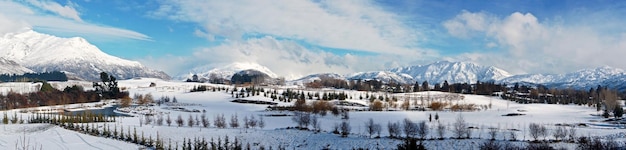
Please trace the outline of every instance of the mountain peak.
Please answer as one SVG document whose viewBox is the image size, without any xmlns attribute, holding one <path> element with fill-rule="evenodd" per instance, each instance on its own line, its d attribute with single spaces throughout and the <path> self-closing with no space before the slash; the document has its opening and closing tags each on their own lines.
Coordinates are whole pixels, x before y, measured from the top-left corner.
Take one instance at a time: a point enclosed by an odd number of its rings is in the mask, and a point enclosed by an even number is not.
<svg viewBox="0 0 626 150">
<path fill-rule="evenodd" d="M 217 65 L 215 64 L 211 65 L 207 65 L 194 68 L 188 73 L 177 76 L 176 79 L 181 80 L 185 80 L 190 78 L 191 76 L 196 75 L 201 78 L 208 79 L 212 76 L 217 78 L 230 80 L 233 74 L 245 70 L 255 70 L 263 73 L 267 75 L 272 78 L 277 78 L 278 76 L 268 68 L 264 66 L 257 63 L 249 62 L 234 62 L 229 64 L 223 65 L 225 64 Z"/>
<path fill-rule="evenodd" d="M 108 72 L 121 79 L 126 79 L 136 77 L 153 77 L 165 79 L 169 79 L 168 75 L 162 72 L 146 68 L 138 62 L 123 59 L 109 55 L 103 52 L 95 46 L 91 44 L 85 39 L 80 37 L 64 38 L 54 36 L 30 30 L 25 32 L 14 34 L 8 34 L 0 39 L 0 47 L 4 47 L 0 51 L 0 55 L 37 72 L 62 71 L 76 75 L 81 78 L 89 80 L 98 80 L 100 71 Z"/>
</svg>

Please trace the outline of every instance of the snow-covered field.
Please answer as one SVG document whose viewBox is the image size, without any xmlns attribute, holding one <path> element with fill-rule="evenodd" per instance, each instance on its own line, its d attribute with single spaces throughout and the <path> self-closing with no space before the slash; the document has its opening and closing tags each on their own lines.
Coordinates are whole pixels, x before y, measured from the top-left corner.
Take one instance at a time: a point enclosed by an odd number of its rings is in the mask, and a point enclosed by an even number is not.
<svg viewBox="0 0 626 150">
<path fill-rule="evenodd" d="M 546 126 L 550 132 L 556 128 L 555 124 L 584 125 L 575 127 L 578 136 L 600 136 L 622 141 L 626 140 L 619 126 L 600 122 L 602 118 L 592 115 L 598 114 L 593 107 L 569 105 L 539 104 L 518 104 L 495 97 L 465 95 L 463 100 L 451 101 L 452 103 L 486 105 L 492 104 L 490 109 L 468 112 L 434 111 L 354 111 L 349 113 L 351 129 L 351 133 L 346 139 L 331 133 L 334 125 L 345 121 L 330 114 L 319 118 L 322 132 L 317 133 L 286 128 L 297 126 L 290 117 L 271 117 L 276 114 L 291 114 L 291 112 L 267 111 L 267 105 L 233 103 L 230 92 L 187 92 L 193 87 L 200 84 L 164 81 L 157 79 L 135 79 L 119 81 L 119 86 L 128 90 L 131 96 L 138 94 L 152 94 L 155 99 L 165 96 L 172 98 L 176 97 L 180 106 L 188 110 L 197 110 L 201 112 L 189 112 L 177 111 L 166 105 L 150 107 L 151 111 L 174 120 L 180 115 L 186 121 L 181 128 L 174 123 L 170 126 L 166 124 L 160 126 L 153 123 L 149 125 L 140 125 L 142 117 L 123 117 L 112 123 L 97 123 L 101 129 L 105 126 L 123 128 L 125 133 L 129 129 L 136 129 L 138 133 L 144 133 L 145 137 L 155 138 L 158 134 L 165 142 L 166 147 L 171 140 L 172 145 L 183 142 L 183 138 L 223 139 L 227 135 L 232 141 L 236 136 L 244 146 L 249 143 L 254 150 L 260 147 L 283 147 L 287 149 L 320 149 L 324 148 L 337 149 L 367 148 L 372 149 L 394 149 L 401 141 L 387 138 L 387 122 L 401 122 L 405 117 L 415 122 L 426 121 L 430 129 L 425 146 L 429 149 L 475 149 L 488 138 L 488 128 L 498 128 L 497 140 L 509 139 L 510 132 L 516 133 L 516 140 L 527 141 L 532 140 L 527 130 L 530 123 L 537 123 Z M 19 138 L 31 139 L 32 146 L 39 145 L 47 149 L 136 149 L 140 146 L 120 141 L 87 135 L 46 124 L 29 124 L 25 125 L 0 125 L 0 149 L 14 149 Z M 220 129 L 213 126 L 213 118 L 219 114 L 223 114 L 228 124 L 232 115 L 237 115 L 241 125 L 244 117 L 254 116 L 258 120 L 262 115 L 266 124 L 264 128 L 245 129 L 241 128 L 232 128 Z M 452 125 L 460 114 L 464 117 L 468 124 L 477 129 L 472 129 L 472 139 L 453 140 Z M 364 124 L 370 118 L 382 126 L 381 138 L 368 138 Z M 205 113 L 212 126 L 207 128 L 199 126 L 188 127 L 186 120 L 191 116 L 195 118 Z M 336 90 L 339 92 L 346 92 L 351 98 L 347 101 L 368 104 L 369 100 L 359 100 L 359 96 L 367 94 L 366 92 Z M 438 122 L 446 126 L 445 140 L 433 140 L 438 137 L 435 132 Z M 571 149 L 575 148 L 576 144 L 564 143 L 552 143 L 552 147 Z M 443 95 L 447 93 L 435 92 L 412 93 L 416 96 L 431 96 Z M 250 100 L 273 101 L 261 95 L 244 98 Z M 430 115 L 439 114 L 439 120 L 428 121 Z M 521 113 L 526 115 L 518 116 L 502 116 L 511 113 Z M 319 92 L 324 90 L 305 90 L 305 92 Z M 204 85 L 230 87 L 223 85 L 201 84 Z M 513 142 L 518 145 L 523 145 L 527 142 Z M 4 82 L 0 87 L 13 87 L 13 84 L 3 86 Z M 396 94 L 392 96 L 402 97 L 406 94 Z M 71 85 L 66 83 L 52 83 L 59 85 Z M 150 83 L 155 83 L 157 87 L 149 87 Z M 19 110 L 12 110 L 8 114 L 12 114 Z M 291 104 L 275 101 L 282 105 Z M 546 139 L 553 139 L 551 133 Z M 30 115 L 17 113 L 26 117 Z M 78 83 L 84 86 L 90 84 Z"/>
</svg>

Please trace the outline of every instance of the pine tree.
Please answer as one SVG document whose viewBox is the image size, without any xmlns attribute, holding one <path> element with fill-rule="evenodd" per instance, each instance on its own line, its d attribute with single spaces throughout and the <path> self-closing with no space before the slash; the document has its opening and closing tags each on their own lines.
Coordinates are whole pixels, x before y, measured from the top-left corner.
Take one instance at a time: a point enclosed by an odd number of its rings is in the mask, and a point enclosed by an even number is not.
<svg viewBox="0 0 626 150">
<path fill-rule="evenodd" d="M 139 141 L 137 133 L 136 128 L 134 128 L 133 139 L 132 138 L 133 143 L 138 143 Z"/>
<path fill-rule="evenodd" d="M 118 134 L 117 127 L 118 126 L 114 125 L 113 137 L 116 138 L 118 138 Z"/>
<path fill-rule="evenodd" d="M 139 144 L 142 145 L 146 145 L 146 140 L 144 136 L 144 132 L 142 131 L 141 135 L 141 139 L 139 140 Z"/>
<path fill-rule="evenodd" d="M 123 125 L 120 129 L 120 134 L 119 139 L 124 140 L 124 136 L 125 138 L 124 134 Z"/>
<path fill-rule="evenodd" d="M 621 118 L 624 113 L 624 111 L 622 107 L 620 106 L 622 105 L 617 104 L 617 105 L 614 109 L 613 114 L 614 112 L 614 117 L 617 118 Z"/>
<path fill-rule="evenodd" d="M 163 142 L 160 138 L 158 131 L 157 133 L 155 145 L 155 149 L 159 150 L 164 149 L 163 145 L 162 141 Z"/>
<path fill-rule="evenodd" d="M 4 115 L 2 121 L 3 124 L 9 124 L 8 116 L 6 112 L 4 112 Z"/>
</svg>

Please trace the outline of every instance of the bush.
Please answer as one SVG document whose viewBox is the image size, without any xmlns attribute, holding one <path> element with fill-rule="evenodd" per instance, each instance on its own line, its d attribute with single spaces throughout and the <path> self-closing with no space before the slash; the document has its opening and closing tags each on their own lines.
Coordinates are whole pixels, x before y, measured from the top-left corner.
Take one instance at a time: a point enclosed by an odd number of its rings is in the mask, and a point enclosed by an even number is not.
<svg viewBox="0 0 626 150">
<path fill-rule="evenodd" d="M 577 149 L 584 150 L 588 150 L 592 149 L 596 150 L 615 149 L 621 149 L 620 146 L 622 146 L 613 140 L 603 141 L 602 140 L 598 138 L 580 137 L 578 140 L 578 145 Z"/>
<path fill-rule="evenodd" d="M 402 144 L 399 144 L 397 147 L 398 150 L 425 150 L 425 148 L 420 142 L 419 146 L 417 143 L 417 139 L 409 138 L 405 139 L 404 139 Z"/>
<path fill-rule="evenodd" d="M 491 141 L 487 141 L 479 145 L 479 149 L 482 150 L 499 150 L 503 148 L 503 146 L 499 143 L 495 142 L 497 141 L 489 140 Z"/>
<path fill-rule="evenodd" d="M 476 109 L 476 105 L 474 104 L 454 104 L 456 105 L 452 105 L 450 109 L 453 111 L 475 111 Z"/>
<path fill-rule="evenodd" d="M 431 102 L 429 108 L 430 108 L 435 111 L 439 111 L 444 109 L 442 108 L 445 108 L 448 104 L 444 102 Z"/>
<path fill-rule="evenodd" d="M 370 110 L 375 111 L 382 111 L 383 109 L 383 103 L 379 100 L 377 100 L 373 102 L 370 106 Z"/>
<path fill-rule="evenodd" d="M 526 150 L 554 150 L 553 146 L 552 148 L 548 143 L 532 143 L 527 145 Z"/>
</svg>

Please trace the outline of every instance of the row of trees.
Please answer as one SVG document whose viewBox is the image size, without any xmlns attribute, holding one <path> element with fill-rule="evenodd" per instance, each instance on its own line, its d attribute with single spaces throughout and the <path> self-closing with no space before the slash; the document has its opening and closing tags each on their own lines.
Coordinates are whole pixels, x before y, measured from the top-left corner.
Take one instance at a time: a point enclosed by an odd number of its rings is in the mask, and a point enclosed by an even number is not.
<svg viewBox="0 0 626 150">
<path fill-rule="evenodd" d="M 81 103 L 94 102 L 100 101 L 99 93 L 92 91 L 83 91 L 83 88 L 77 85 L 70 87 L 66 87 L 62 92 L 56 89 L 51 87 L 48 83 L 44 82 L 42 86 L 40 91 L 31 93 L 22 94 L 14 92 L 9 92 L 5 95 L 0 95 L 0 109 L 5 110 L 12 109 L 33 107 L 46 106 Z"/>
<path fill-rule="evenodd" d="M 34 73 L 26 73 L 21 75 L 9 74 L 1 74 L 0 77 L 0 81 L 3 82 L 24 82 L 45 81 L 67 81 L 68 79 L 65 73 L 58 71 L 52 71 L 54 72 Z"/>
<path fill-rule="evenodd" d="M 162 125 L 172 126 L 172 123 L 178 127 L 188 126 L 189 127 L 202 127 L 207 128 L 211 127 L 211 123 L 205 112 L 198 117 L 198 115 L 193 116 L 190 114 L 186 121 L 180 114 L 174 119 L 169 116 L 160 115 L 154 116 L 149 115 L 145 115 L 139 118 L 140 125 L 149 125 L 164 126 Z M 260 128 L 265 128 L 265 123 L 263 116 L 255 117 L 254 115 L 246 116 L 240 121 L 237 114 L 233 114 L 227 123 L 226 119 L 223 114 L 219 114 L 213 117 L 213 127 L 218 128 L 226 128 L 228 127 L 235 128 L 252 129 L 257 127 Z"/>
</svg>

